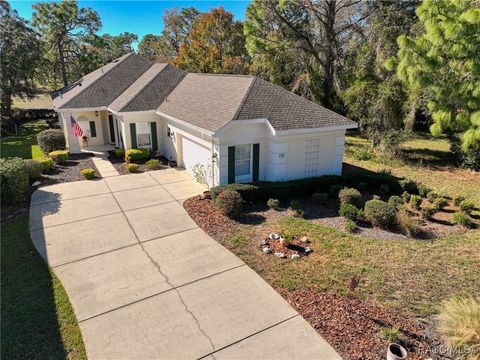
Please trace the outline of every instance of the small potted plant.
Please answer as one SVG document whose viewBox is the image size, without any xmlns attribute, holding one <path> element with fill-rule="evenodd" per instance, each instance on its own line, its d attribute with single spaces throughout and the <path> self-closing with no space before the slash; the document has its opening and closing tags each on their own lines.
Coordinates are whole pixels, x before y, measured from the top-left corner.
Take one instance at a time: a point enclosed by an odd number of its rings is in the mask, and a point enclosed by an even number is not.
<svg viewBox="0 0 480 360">
<path fill-rule="evenodd" d="M 407 359 L 407 351 L 400 345 L 396 343 L 391 343 L 388 345 L 387 356 L 387 360 L 403 360 Z"/>
</svg>

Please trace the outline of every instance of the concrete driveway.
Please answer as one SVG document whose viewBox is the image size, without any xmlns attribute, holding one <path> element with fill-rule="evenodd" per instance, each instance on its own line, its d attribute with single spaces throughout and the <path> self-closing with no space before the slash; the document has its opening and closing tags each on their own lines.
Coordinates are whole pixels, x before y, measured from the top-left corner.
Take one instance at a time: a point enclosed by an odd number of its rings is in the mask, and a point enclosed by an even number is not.
<svg viewBox="0 0 480 360">
<path fill-rule="evenodd" d="M 92 359 L 152 359 L 156 358 L 265 359 L 336 359 L 340 358 L 309 324 L 262 279 L 239 259 L 207 235 L 192 221 L 183 208 L 183 200 L 204 191 L 203 187 L 197 183 L 184 171 L 170 169 L 140 174 L 111 177 L 94 181 L 85 181 L 48 186 L 37 190 L 32 196 L 30 212 L 30 230 L 32 239 L 37 249 L 60 279 L 70 298 L 80 326 L 88 357 Z"/>
</svg>

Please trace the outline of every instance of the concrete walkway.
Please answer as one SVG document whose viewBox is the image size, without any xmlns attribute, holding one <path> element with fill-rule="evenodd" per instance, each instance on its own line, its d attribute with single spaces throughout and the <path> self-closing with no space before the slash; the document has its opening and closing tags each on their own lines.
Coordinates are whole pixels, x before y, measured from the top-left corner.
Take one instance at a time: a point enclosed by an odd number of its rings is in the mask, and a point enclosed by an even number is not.
<svg viewBox="0 0 480 360">
<path fill-rule="evenodd" d="M 298 313 L 291 307 L 262 279 L 239 259 L 198 228 L 183 209 L 183 200 L 205 190 L 185 172 L 174 168 L 141 174 L 110 177 L 104 179 L 61 184 L 41 188 L 32 195 L 30 213 L 30 233 L 36 248 L 53 269 L 68 293 L 78 320 L 89 359 L 201 359 L 341 359 L 334 351 Z"/>
</svg>

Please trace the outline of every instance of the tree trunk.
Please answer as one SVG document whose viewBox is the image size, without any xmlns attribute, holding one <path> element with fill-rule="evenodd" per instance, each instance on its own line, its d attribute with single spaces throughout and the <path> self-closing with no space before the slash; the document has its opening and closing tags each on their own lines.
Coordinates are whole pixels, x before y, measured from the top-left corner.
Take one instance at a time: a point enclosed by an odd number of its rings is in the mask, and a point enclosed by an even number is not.
<svg viewBox="0 0 480 360">
<path fill-rule="evenodd" d="M 326 9 L 325 28 L 325 37 L 326 41 L 325 46 L 325 62 L 323 67 L 325 72 L 324 77 L 324 106 L 332 110 L 334 103 L 335 92 L 334 87 L 335 59 L 336 33 L 335 27 L 336 15 L 336 1 L 328 1 Z"/>
<path fill-rule="evenodd" d="M 63 49 L 62 45 L 60 41 L 57 41 L 58 52 L 59 56 L 59 60 L 62 78 L 64 86 L 67 86 L 68 84 L 68 79 L 65 61 Z"/>
</svg>

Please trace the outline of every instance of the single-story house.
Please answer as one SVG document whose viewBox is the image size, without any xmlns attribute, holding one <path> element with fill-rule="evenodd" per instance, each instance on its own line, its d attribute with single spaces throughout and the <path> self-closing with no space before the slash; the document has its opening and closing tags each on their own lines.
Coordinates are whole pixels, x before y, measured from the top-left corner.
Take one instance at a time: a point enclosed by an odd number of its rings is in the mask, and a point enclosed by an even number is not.
<svg viewBox="0 0 480 360">
<path fill-rule="evenodd" d="M 201 165 L 209 172 L 210 183 L 215 185 L 236 182 L 265 181 L 278 181 L 341 173 L 346 129 L 358 127 L 356 123 L 334 112 L 252 75 L 210 74 L 190 73 L 180 70 L 170 64 L 149 62 L 132 52 L 86 75 L 74 83 L 52 94 L 54 109 L 58 112 L 71 154 L 80 152 L 83 145 L 82 139 L 74 136 L 72 119 L 78 123 L 87 139 L 89 147 L 111 145 L 125 149 L 136 148 L 147 148 L 164 156 L 192 173 Z"/>
</svg>

